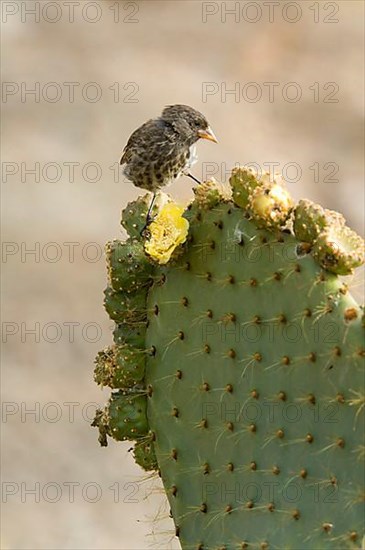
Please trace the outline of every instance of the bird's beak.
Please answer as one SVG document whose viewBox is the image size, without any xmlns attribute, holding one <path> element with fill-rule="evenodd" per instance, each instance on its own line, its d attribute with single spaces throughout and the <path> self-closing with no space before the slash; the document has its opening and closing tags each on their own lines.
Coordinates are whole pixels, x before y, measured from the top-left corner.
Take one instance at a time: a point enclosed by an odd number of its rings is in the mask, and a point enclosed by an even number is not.
<svg viewBox="0 0 365 550">
<path fill-rule="evenodd" d="M 203 139 L 205 139 L 218 143 L 218 141 L 214 133 L 210 127 L 209 127 L 205 130 L 199 130 L 198 133 L 199 137 Z"/>
</svg>

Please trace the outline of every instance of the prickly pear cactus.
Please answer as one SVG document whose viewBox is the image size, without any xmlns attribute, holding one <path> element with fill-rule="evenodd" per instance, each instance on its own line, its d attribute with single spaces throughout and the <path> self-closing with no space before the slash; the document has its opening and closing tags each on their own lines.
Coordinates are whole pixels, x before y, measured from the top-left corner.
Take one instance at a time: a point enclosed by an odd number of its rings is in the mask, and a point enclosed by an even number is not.
<svg viewBox="0 0 365 550">
<path fill-rule="evenodd" d="M 363 539 L 364 495 L 364 314 L 338 275 L 349 274 L 364 261 L 363 241 L 345 225 L 344 217 L 305 200 L 295 205 L 284 186 L 243 167 L 232 170 L 230 192 L 211 181 L 197 187 L 195 199 L 185 212 L 168 202 L 150 225 L 150 235 L 141 237 L 148 201 L 144 198 L 127 206 L 121 221 L 131 237 L 124 243 L 115 240 L 106 247 L 109 281 L 104 300 L 107 311 L 116 324 L 113 346 L 97 355 L 94 380 L 115 390 L 104 410 L 98 411 L 94 423 L 99 428 L 101 445 L 107 445 L 107 438 L 135 440 L 134 457 L 143 469 L 160 472 L 181 546 L 185 549 L 327 549 L 361 548 Z"/>
</svg>

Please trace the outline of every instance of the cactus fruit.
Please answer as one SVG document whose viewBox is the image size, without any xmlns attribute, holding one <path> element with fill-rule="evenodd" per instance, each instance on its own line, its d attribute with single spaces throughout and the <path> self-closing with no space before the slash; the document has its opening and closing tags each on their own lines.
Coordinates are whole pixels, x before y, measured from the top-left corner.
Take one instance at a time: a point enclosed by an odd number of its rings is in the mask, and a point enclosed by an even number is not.
<svg viewBox="0 0 365 550">
<path fill-rule="evenodd" d="M 197 208 L 207 210 L 213 208 L 225 200 L 225 198 L 229 199 L 230 198 L 225 191 L 223 187 L 218 185 L 214 180 L 201 183 L 200 185 L 193 189 L 195 197 L 195 201 L 194 202 Z"/>
<path fill-rule="evenodd" d="M 320 233 L 313 244 L 313 255 L 326 270 L 342 275 L 347 275 L 352 273 L 353 269 L 361 265 L 363 261 L 364 247 L 362 239 L 353 231 L 349 227 L 334 226 Z"/>
<path fill-rule="evenodd" d="M 358 235 L 345 225 L 345 221 L 342 215 L 336 212 L 325 209 L 307 200 L 300 200 L 296 208 L 295 212 L 293 225 L 295 234 L 297 238 L 313 246 L 313 255 L 325 269 L 334 273 L 342 275 L 346 275 L 352 273 L 353 269 L 359 266 L 363 263 L 364 251 L 364 242 Z"/>
<path fill-rule="evenodd" d="M 293 207 L 293 202 L 287 190 L 278 182 L 276 178 L 271 181 L 269 173 L 264 173 L 260 179 L 258 177 L 252 169 L 250 171 L 237 169 L 233 171 L 230 181 L 233 191 L 233 199 L 238 206 L 244 207 L 250 216 L 256 223 L 260 227 L 269 229 L 274 228 L 278 228 L 284 225 L 290 214 Z M 245 196 L 245 200 L 241 199 Z"/>
<path fill-rule="evenodd" d="M 337 223 L 339 227 L 345 225 L 345 220 L 343 216 L 336 212 L 325 209 L 318 205 L 306 199 L 301 199 L 295 209 L 294 224 L 294 232 L 297 238 L 305 242 L 313 243 L 317 238 L 321 232 L 331 224 L 331 222 Z"/>
<path fill-rule="evenodd" d="M 123 225 L 132 230 L 126 245 L 115 242 L 109 253 L 123 249 L 116 276 L 109 266 L 115 262 L 108 257 L 110 279 L 105 302 L 108 313 L 117 322 L 113 346 L 97 355 L 94 379 L 101 385 L 109 385 L 114 391 L 104 411 L 98 411 L 94 423 L 99 429 L 102 446 L 108 438 L 135 440 L 134 457 L 144 470 L 158 470 L 163 482 L 182 549 L 328 549 L 361 548 L 363 538 L 364 424 L 365 395 L 364 382 L 363 310 L 357 305 L 337 273 L 349 273 L 364 260 L 361 239 L 347 228 L 342 217 L 303 200 L 296 207 L 285 189 L 246 168 L 235 168 L 231 176 L 232 198 L 211 181 L 196 190 L 195 199 L 183 215 L 190 225 L 185 244 L 178 235 L 167 263 L 162 261 L 157 246 L 151 250 L 137 231 L 148 206 L 144 197 L 123 212 Z M 150 252 L 143 258 L 142 246 Z M 334 249 L 333 242 L 342 243 Z"/>
</svg>

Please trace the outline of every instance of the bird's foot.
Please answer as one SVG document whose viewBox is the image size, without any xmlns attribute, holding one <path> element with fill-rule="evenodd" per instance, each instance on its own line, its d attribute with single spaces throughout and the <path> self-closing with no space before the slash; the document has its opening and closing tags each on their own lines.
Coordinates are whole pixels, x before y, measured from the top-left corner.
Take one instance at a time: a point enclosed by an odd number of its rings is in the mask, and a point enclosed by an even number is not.
<svg viewBox="0 0 365 550">
<path fill-rule="evenodd" d="M 148 228 L 151 223 L 153 220 L 153 218 L 152 217 L 148 217 L 145 224 L 141 230 L 140 233 L 141 237 L 145 238 L 146 239 L 150 238 L 151 234 Z"/>
</svg>

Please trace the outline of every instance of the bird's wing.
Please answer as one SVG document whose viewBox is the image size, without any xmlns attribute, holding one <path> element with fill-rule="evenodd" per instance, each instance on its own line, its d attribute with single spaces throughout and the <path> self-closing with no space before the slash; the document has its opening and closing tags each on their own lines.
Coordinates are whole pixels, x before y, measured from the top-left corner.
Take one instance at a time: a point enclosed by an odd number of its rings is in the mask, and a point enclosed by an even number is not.
<svg viewBox="0 0 365 550">
<path fill-rule="evenodd" d="M 136 145 L 141 143 L 143 141 L 143 137 L 146 131 L 149 131 L 149 128 L 153 122 L 152 120 L 149 120 L 134 131 L 131 135 L 125 147 L 124 147 L 120 161 L 121 165 L 128 162 L 133 154 Z"/>
<path fill-rule="evenodd" d="M 142 150 L 156 150 L 160 148 L 166 148 L 166 145 L 170 150 L 170 147 L 173 142 L 173 136 L 175 133 L 170 126 L 160 119 L 151 119 L 134 131 L 131 135 L 124 149 L 120 160 L 120 164 L 128 163 L 135 154 Z"/>
</svg>

